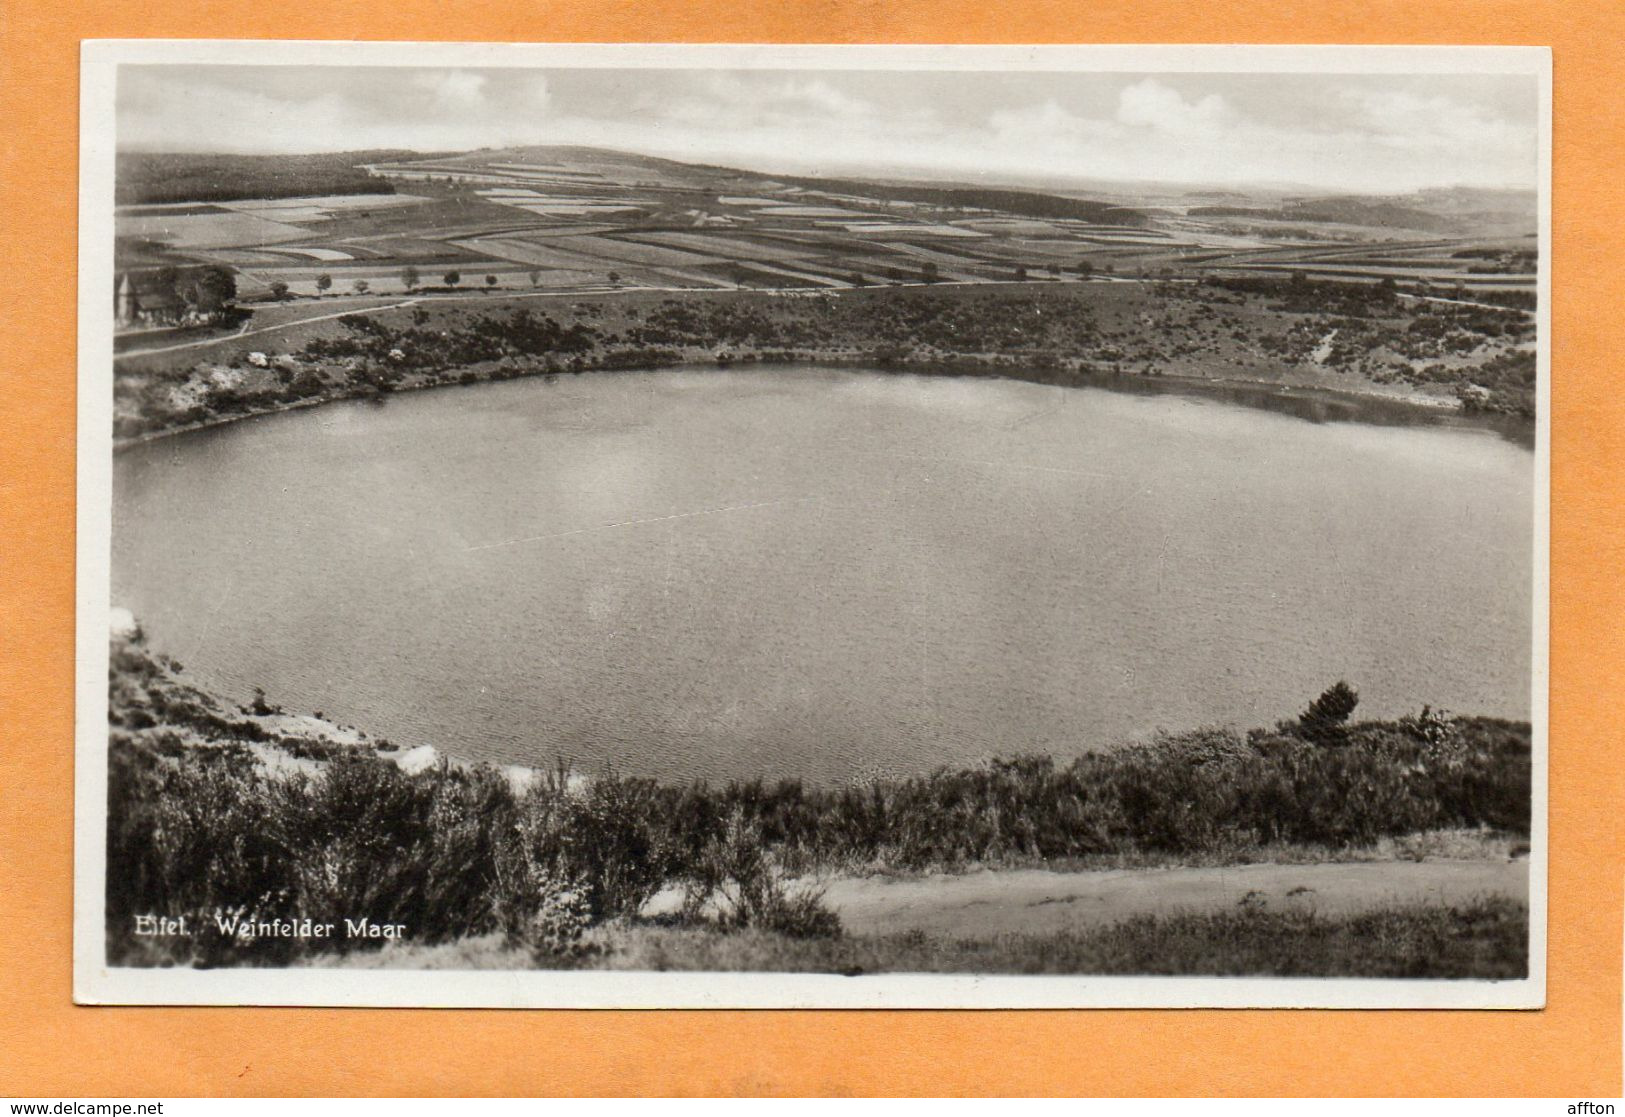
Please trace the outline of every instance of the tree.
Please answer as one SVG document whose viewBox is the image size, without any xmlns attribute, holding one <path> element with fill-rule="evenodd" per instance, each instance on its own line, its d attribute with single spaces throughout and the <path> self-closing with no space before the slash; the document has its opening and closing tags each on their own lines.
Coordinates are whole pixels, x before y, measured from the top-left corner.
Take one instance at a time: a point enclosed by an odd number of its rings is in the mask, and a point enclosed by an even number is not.
<svg viewBox="0 0 1625 1117">
<path fill-rule="evenodd" d="M 1076 271 L 1080 276 L 1087 277 L 1093 274 L 1094 270 L 1092 262 L 1088 260 L 1082 260 L 1076 266 Z"/>
<path fill-rule="evenodd" d="M 528 272 L 529 281 L 533 287 L 539 286 L 540 281 L 542 274 L 539 269 L 533 269 Z"/>
<path fill-rule="evenodd" d="M 1299 718 L 1299 726 L 1304 736 L 1308 739 L 1327 744 L 1340 742 L 1343 738 L 1345 724 L 1357 706 L 1359 700 L 1357 690 L 1345 681 L 1340 680 L 1317 697 Z"/>
<path fill-rule="evenodd" d="M 192 310 L 205 315 L 216 315 L 234 302 L 237 293 L 234 275 L 229 269 L 221 266 L 212 266 L 191 271 L 179 278 L 170 280 L 176 293 Z M 287 284 L 272 284 L 273 295 L 281 299 L 287 292 Z M 275 290 L 279 285 L 283 289 L 279 295 Z"/>
<path fill-rule="evenodd" d="M 353 288 L 356 294 L 366 294 L 370 286 L 367 280 L 363 279 L 356 279 L 353 284 Z"/>
<path fill-rule="evenodd" d="M 1021 282 L 1026 281 L 1028 277 L 1027 269 L 1021 265 L 1017 265 L 1014 270 L 1014 277 L 1016 281 Z"/>
<path fill-rule="evenodd" d="M 497 276 L 493 274 L 487 274 L 485 277 L 485 282 L 488 287 L 494 287 L 497 283 Z"/>
<path fill-rule="evenodd" d="M 442 279 L 446 285 L 454 287 L 460 283 L 461 277 L 460 272 L 456 270 L 446 272 Z"/>
<path fill-rule="evenodd" d="M 400 272 L 400 277 L 404 286 L 409 290 L 415 289 L 420 280 L 420 273 L 416 267 L 408 265 Z"/>
<path fill-rule="evenodd" d="M 607 278 L 611 285 L 618 285 L 621 281 L 621 275 L 617 271 L 611 270 L 608 274 Z"/>
<path fill-rule="evenodd" d="M 922 265 L 922 276 L 925 281 L 929 283 L 933 283 L 938 282 L 940 277 L 938 265 L 934 262 L 928 261 Z"/>
<path fill-rule="evenodd" d="M 275 281 L 270 284 L 270 291 L 273 299 L 280 301 L 286 298 L 289 292 L 289 288 L 287 283 L 280 281 Z"/>
<path fill-rule="evenodd" d="M 315 282 L 316 288 L 319 294 L 324 294 L 332 287 L 333 281 L 331 275 L 325 273 L 318 276 Z"/>
</svg>

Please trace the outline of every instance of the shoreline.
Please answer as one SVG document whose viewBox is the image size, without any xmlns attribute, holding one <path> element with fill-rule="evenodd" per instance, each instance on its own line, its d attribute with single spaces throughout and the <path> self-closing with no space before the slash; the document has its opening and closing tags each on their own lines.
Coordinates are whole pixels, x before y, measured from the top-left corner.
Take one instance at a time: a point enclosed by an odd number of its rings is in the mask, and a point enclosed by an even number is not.
<svg viewBox="0 0 1625 1117">
<path fill-rule="evenodd" d="M 433 742 L 401 742 L 323 713 L 287 709 L 273 700 L 257 707 L 185 678 L 186 669 L 166 653 L 151 647 L 139 622 L 125 607 L 114 606 L 112 673 L 129 675 L 133 664 L 149 693 L 166 695 L 162 704 L 173 711 L 191 708 L 202 717 L 181 718 L 173 724 L 189 727 L 198 737 L 192 747 L 217 748 L 224 742 L 240 743 L 266 777 L 316 776 L 335 760 L 364 758 L 390 764 L 411 778 L 442 768 L 472 777 L 484 773 L 500 778 L 516 796 L 552 787 L 585 794 L 600 780 L 621 778 L 613 768 L 585 771 L 556 755 L 552 762 L 506 762 L 454 753 Z M 1252 864 L 1296 865 L 1347 864 L 1445 859 L 1496 860 L 1518 857 L 1517 843 L 1506 833 L 1436 829 L 1384 837 L 1341 847 L 1272 842 L 1177 853 L 1140 850 L 1056 857 L 1007 856 L 990 863 L 969 860 L 954 867 L 844 866 L 843 873 L 858 879 L 910 880 L 933 875 L 1038 870 L 1067 873 L 1135 873 L 1176 868 L 1209 870 Z M 1117 751 L 1156 748 L 1159 738 L 1106 742 L 1076 754 L 1049 754 L 1057 765 Z M 740 781 L 783 779 L 825 793 L 862 785 L 759 773 L 720 780 L 718 786 Z M 927 779 L 950 769 L 924 770 L 895 778 L 902 781 Z M 256 686 L 256 700 L 269 697 Z"/>
<path fill-rule="evenodd" d="M 1490 431 L 1532 450 L 1536 423 L 1506 415 L 1468 412 L 1457 402 L 1416 392 L 1390 393 L 1230 375 L 1194 376 L 1185 374 L 1093 373 L 1083 383 L 1055 384 L 1036 376 L 1010 375 L 1017 363 L 1006 364 L 982 354 L 948 354 L 928 360 L 897 358 L 884 365 L 870 356 L 806 351 L 784 355 L 753 353 L 719 360 L 713 355 L 686 358 L 680 353 L 644 363 L 589 366 L 570 373 L 541 368 L 501 376 L 483 375 L 467 383 L 455 377 L 395 386 L 384 392 L 373 388 L 278 402 L 259 408 L 112 438 L 113 453 L 173 436 L 225 426 L 236 422 L 342 402 L 382 402 L 391 395 L 450 387 L 473 387 L 494 382 L 552 376 L 707 369 L 730 371 L 742 368 L 772 369 L 789 364 L 941 378 L 984 378 L 1067 388 L 1092 388 L 1124 394 L 1228 397 L 1220 401 L 1278 411 L 1283 410 L 1257 401 L 1300 401 L 1309 406 L 1319 403 L 1347 410 L 1318 420 L 1301 414 L 1307 421 L 1364 423 L 1377 426 L 1406 425 L 1400 415 L 1427 421 L 1431 425 Z M 1383 410 L 1396 422 L 1383 421 Z"/>
<path fill-rule="evenodd" d="M 303 712 L 282 707 L 257 686 L 252 700 L 240 701 L 185 677 L 186 669 L 169 654 L 152 647 L 138 620 L 125 607 L 114 605 L 110 637 L 112 652 L 111 675 L 136 687 L 110 704 L 115 708 L 158 710 L 160 715 L 138 730 L 180 728 L 188 738 L 187 749 L 241 745 L 267 775 L 313 774 L 337 759 L 369 758 L 388 763 L 410 777 L 443 767 L 469 775 L 483 772 L 500 777 L 517 793 L 550 786 L 574 792 L 587 790 L 601 780 L 652 778 L 620 773 L 611 767 L 595 773 L 574 768 L 568 760 L 510 762 L 460 755 L 431 742 L 400 742 L 357 725 L 347 725 L 321 711 Z M 1275 842 L 1187 851 L 1172 862 L 1153 850 L 1101 852 L 1074 857 L 1042 857 L 1041 862 L 1078 871 L 1135 871 L 1156 866 L 1216 867 L 1260 860 L 1295 861 L 1293 854 L 1309 854 L 1308 863 L 1411 859 L 1427 856 L 1462 856 L 1463 846 L 1448 830 L 1422 830 L 1338 848 Z M 1124 750 L 1149 754 L 1183 738 L 1200 739 L 1199 754 L 1218 747 L 1209 759 L 1224 758 L 1265 730 L 1227 727 L 1097 743 L 1079 750 L 1043 753 L 1056 765 L 1106 759 Z M 718 780 L 717 787 L 732 782 L 781 779 L 826 794 L 853 786 L 873 786 L 863 778 L 852 784 L 759 773 Z M 1428 735 L 1426 711 L 1421 716 L 1353 723 L 1365 727 L 1404 726 L 1407 733 Z M 889 777 L 900 784 L 982 767 L 969 761 L 959 768 L 941 767 Z M 1486 715 L 1475 719 L 1528 729 L 1528 721 Z M 1487 836 L 1482 832 L 1465 844 L 1476 851 Z M 1215 746 L 1215 738 L 1228 738 L 1231 743 Z M 1286 732 L 1278 721 L 1274 734 Z"/>
</svg>

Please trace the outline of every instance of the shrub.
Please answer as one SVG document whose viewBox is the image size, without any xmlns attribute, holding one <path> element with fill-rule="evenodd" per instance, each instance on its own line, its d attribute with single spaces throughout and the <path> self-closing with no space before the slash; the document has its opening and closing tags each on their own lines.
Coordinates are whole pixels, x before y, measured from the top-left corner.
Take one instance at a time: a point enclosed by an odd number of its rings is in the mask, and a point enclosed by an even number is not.
<svg viewBox="0 0 1625 1117">
<path fill-rule="evenodd" d="M 526 947 L 539 956 L 565 957 L 576 951 L 592 917 L 579 883 L 566 876 L 551 853 L 544 830 L 552 821 L 547 815 L 533 811 L 516 814 L 494 857 L 494 908 L 500 926 L 510 944 Z"/>
<path fill-rule="evenodd" d="M 1177 852 L 1211 848 L 1224 844 L 1227 831 L 1232 828 L 1236 807 L 1235 765 L 1189 755 L 1177 739 L 1171 752 L 1155 743 L 1147 747 L 1125 749 L 1103 758 L 1097 778 L 1102 779 L 1120 806 L 1118 813 L 1121 843 L 1136 849 Z"/>
<path fill-rule="evenodd" d="M 670 844 L 656 801 L 656 785 L 651 781 L 620 779 L 611 774 L 572 791 L 566 771 L 557 778 L 530 790 L 514 805 L 515 821 L 506 838 L 521 847 L 513 854 L 526 869 L 523 877 L 564 881 L 579 892 L 592 922 L 633 916 L 660 888 L 671 869 Z"/>
<path fill-rule="evenodd" d="M 805 887 L 793 890 L 764 849 L 761 827 L 737 808 L 728 819 L 724 833 L 710 841 L 690 871 L 684 906 L 690 918 L 698 917 L 709 905 L 715 907 L 717 924 L 725 930 L 762 930 L 799 938 L 834 937 L 842 933 L 839 917 L 823 905 L 823 891 Z"/>
<path fill-rule="evenodd" d="M 246 711 L 256 716 L 267 716 L 282 713 L 279 708 L 271 705 L 267 702 L 265 693 L 262 688 L 254 687 L 254 696 Z"/>
<path fill-rule="evenodd" d="M 559 960 L 571 958 L 581 953 L 583 937 L 591 922 L 591 916 L 581 891 L 566 882 L 551 880 L 537 892 L 538 901 L 521 938 L 539 960 Z"/>
<path fill-rule="evenodd" d="M 1248 766 L 1239 781 L 1240 809 L 1246 827 L 1264 841 L 1341 846 L 1367 844 L 1382 836 L 1409 833 L 1436 825 L 1437 814 L 1403 762 L 1377 748 L 1324 749 L 1313 743 L 1287 739 Z"/>
<path fill-rule="evenodd" d="M 1346 682 L 1340 680 L 1317 697 L 1299 718 L 1299 730 L 1308 739 L 1327 744 L 1341 743 L 1343 739 L 1343 728 L 1359 702 L 1357 691 Z"/>
<path fill-rule="evenodd" d="M 196 935 L 180 942 L 192 961 L 208 964 L 240 956 L 214 916 L 238 909 L 266 914 L 284 909 L 292 891 L 286 861 L 271 832 L 272 801 L 257 783 L 251 763 L 236 753 L 195 749 L 179 764 L 164 759 L 141 746 L 117 739 L 109 761 L 109 802 L 107 848 L 107 919 L 116 944 L 131 942 L 136 916 L 151 914 L 187 920 Z M 286 943 L 266 940 L 250 953 L 286 958 Z M 111 961 L 119 961 L 118 949 L 110 949 Z"/>
</svg>

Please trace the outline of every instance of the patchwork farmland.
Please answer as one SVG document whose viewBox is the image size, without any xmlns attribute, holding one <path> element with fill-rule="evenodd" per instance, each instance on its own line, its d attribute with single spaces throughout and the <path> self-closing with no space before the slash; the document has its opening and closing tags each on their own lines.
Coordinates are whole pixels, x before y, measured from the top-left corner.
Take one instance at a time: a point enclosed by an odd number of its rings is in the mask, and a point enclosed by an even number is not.
<svg viewBox="0 0 1625 1117">
<path fill-rule="evenodd" d="M 120 268 L 213 263 L 234 270 L 242 299 L 342 297 L 358 291 L 380 298 L 434 286 L 483 291 L 841 287 L 913 283 L 969 283 L 1305 272 L 1332 278 L 1494 291 L 1530 291 L 1534 280 L 1532 200 L 1494 198 L 1492 220 L 1458 219 L 1459 235 L 1440 235 L 1450 218 L 1396 204 L 1210 205 L 1205 195 L 1091 197 L 1021 191 L 790 179 L 583 148 L 527 148 L 358 164 L 370 193 L 287 196 L 288 183 L 277 180 L 278 196 L 204 201 L 134 201 L 117 211 L 116 233 Z M 1519 205 L 1529 209 L 1528 229 L 1510 236 Z"/>
</svg>

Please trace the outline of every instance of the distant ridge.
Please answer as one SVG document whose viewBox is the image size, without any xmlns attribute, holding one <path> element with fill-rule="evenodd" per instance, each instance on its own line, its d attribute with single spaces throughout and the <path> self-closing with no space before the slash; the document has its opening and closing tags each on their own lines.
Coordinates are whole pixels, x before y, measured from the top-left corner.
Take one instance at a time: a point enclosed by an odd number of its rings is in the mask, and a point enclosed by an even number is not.
<svg viewBox="0 0 1625 1117">
<path fill-rule="evenodd" d="M 615 178 L 614 172 L 645 172 L 658 172 L 671 184 L 716 191 L 750 189 L 778 185 L 861 197 L 886 202 L 894 201 L 965 208 L 983 208 L 1024 217 L 1073 219 L 1108 225 L 1141 226 L 1147 222 L 1144 213 L 1119 203 L 1076 198 L 1042 190 L 899 181 L 885 178 L 826 177 L 773 174 L 710 164 L 684 162 L 655 156 L 576 145 L 531 146 L 473 151 L 450 157 L 423 157 L 398 162 L 433 162 L 437 168 L 457 164 L 476 165 L 502 159 L 545 166 L 590 166 Z"/>
<path fill-rule="evenodd" d="M 357 193 L 394 194 L 391 183 L 364 170 L 361 165 L 403 158 L 426 159 L 422 153 L 390 149 L 289 156 L 144 152 L 122 152 L 116 156 L 115 202 L 119 205 L 225 201 Z"/>
<path fill-rule="evenodd" d="M 1533 234 L 1536 230 L 1535 192 L 1456 187 L 1432 189 L 1407 195 L 1387 196 L 1348 195 L 1291 200 L 1277 206 L 1209 205 L 1190 208 L 1191 216 L 1240 217 L 1268 220 L 1334 223 L 1450 234 L 1508 235 Z"/>
<path fill-rule="evenodd" d="M 806 178 L 774 175 L 774 181 L 811 189 L 820 189 L 889 201 L 901 201 L 957 207 L 990 209 L 1026 217 L 1076 219 L 1098 224 L 1137 227 L 1148 223 L 1145 214 L 1134 208 L 1113 203 L 1070 197 L 1039 191 L 971 186 L 943 186 L 909 183 L 879 182 L 851 179 Z"/>
</svg>

